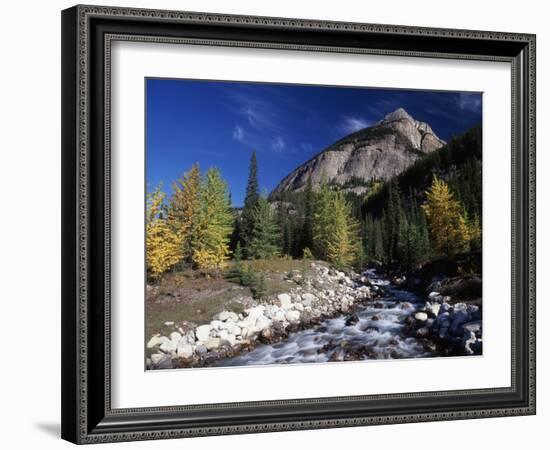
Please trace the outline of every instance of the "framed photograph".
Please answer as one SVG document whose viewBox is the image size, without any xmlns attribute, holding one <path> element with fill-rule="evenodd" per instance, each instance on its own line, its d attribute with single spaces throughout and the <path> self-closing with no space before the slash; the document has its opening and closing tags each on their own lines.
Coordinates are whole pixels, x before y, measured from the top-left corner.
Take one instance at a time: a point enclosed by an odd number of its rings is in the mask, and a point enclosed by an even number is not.
<svg viewBox="0 0 550 450">
<path fill-rule="evenodd" d="M 62 12 L 62 437 L 77 444 L 535 414 L 535 35 L 91 6 L 76 6 Z"/>
</svg>

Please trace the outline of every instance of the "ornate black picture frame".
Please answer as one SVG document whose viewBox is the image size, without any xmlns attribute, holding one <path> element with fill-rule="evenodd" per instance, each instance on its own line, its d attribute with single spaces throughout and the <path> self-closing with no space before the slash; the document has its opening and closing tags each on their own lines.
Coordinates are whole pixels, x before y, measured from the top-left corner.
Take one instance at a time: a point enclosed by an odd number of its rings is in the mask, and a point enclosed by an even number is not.
<svg viewBox="0 0 550 450">
<path fill-rule="evenodd" d="M 80 444 L 89 443 L 369 425 L 535 414 L 535 35 L 321 21 L 90 6 L 76 6 L 62 12 L 62 429 L 62 438 Z M 110 309 L 110 57 L 111 43 L 118 40 L 243 47 L 371 54 L 510 62 L 512 69 L 512 298 L 511 387 L 501 388 L 340 397 L 129 409 L 111 408 Z"/>
</svg>

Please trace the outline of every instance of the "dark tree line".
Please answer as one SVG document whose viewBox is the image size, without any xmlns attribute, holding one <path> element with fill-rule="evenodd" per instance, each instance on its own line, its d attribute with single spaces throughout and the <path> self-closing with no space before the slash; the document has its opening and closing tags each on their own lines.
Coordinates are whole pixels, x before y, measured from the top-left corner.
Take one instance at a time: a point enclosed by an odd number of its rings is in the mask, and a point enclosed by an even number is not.
<svg viewBox="0 0 550 450">
<path fill-rule="evenodd" d="M 409 270 L 437 255 L 439 250 L 431 240 L 434 233 L 433 224 L 427 218 L 424 208 L 427 201 L 427 194 L 436 178 L 448 188 L 450 197 L 440 201 L 445 202 L 457 202 L 465 229 L 469 230 L 468 245 L 473 249 L 480 246 L 481 212 L 481 127 L 475 127 L 460 137 L 454 138 L 444 147 L 423 157 L 401 174 L 388 181 L 372 180 L 368 183 L 368 191 L 366 197 L 350 193 L 340 193 L 338 201 L 346 204 L 343 209 L 349 217 L 348 221 L 359 223 L 357 237 L 359 247 L 355 260 L 360 265 L 375 261 Z M 234 252 L 238 244 L 244 258 L 260 258 L 278 255 L 285 255 L 295 258 L 302 258 L 305 251 L 314 251 L 314 256 L 319 257 L 315 236 L 315 218 L 321 203 L 321 190 L 314 191 L 310 179 L 302 191 L 272 194 L 268 199 L 261 196 L 259 191 L 257 158 L 254 152 L 251 157 L 246 195 L 242 210 L 236 217 L 230 247 Z M 337 191 L 336 187 L 327 185 L 324 202 L 331 201 L 326 191 Z"/>
<path fill-rule="evenodd" d="M 447 202 L 456 200 L 462 209 L 461 214 L 464 228 L 469 235 L 462 238 L 468 241 L 469 248 L 476 250 L 481 244 L 482 181 L 481 174 L 481 128 L 477 126 L 459 137 L 452 139 L 447 145 L 436 151 L 423 157 L 397 177 L 383 184 L 380 188 L 368 195 L 361 208 L 364 219 L 363 228 L 363 238 L 366 260 L 374 260 L 398 266 L 405 269 L 410 269 L 438 254 L 439 250 L 431 241 L 430 234 L 435 234 L 421 206 L 426 204 L 428 192 L 435 179 L 442 180 L 449 188 L 452 199 L 448 198 Z"/>
</svg>

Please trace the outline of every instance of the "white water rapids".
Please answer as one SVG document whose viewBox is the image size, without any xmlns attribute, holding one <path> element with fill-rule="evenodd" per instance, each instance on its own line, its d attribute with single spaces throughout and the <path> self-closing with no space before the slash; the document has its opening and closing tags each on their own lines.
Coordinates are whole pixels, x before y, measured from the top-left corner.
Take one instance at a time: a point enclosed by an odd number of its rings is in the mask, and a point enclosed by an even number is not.
<svg viewBox="0 0 550 450">
<path fill-rule="evenodd" d="M 234 366 L 342 361 L 350 351 L 356 355 L 355 359 L 395 359 L 437 356 L 425 350 L 421 341 L 405 334 L 404 319 L 420 307 L 420 298 L 415 294 L 391 285 L 388 280 L 377 278 L 373 271 L 367 271 L 372 284 L 378 285 L 384 292 L 382 298 L 357 308 L 355 313 L 359 319 L 357 323 L 346 325 L 349 314 L 326 320 L 316 327 L 290 334 L 283 342 L 269 345 L 261 345 L 249 352 L 217 362 L 215 366 Z"/>
</svg>

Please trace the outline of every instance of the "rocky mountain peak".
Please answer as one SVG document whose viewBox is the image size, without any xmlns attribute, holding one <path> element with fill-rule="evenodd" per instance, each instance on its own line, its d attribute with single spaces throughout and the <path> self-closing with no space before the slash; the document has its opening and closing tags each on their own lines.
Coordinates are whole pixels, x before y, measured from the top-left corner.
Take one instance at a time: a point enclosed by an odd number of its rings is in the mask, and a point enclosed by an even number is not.
<svg viewBox="0 0 550 450">
<path fill-rule="evenodd" d="M 343 190 L 360 194 L 366 193 L 374 180 L 386 180 L 402 172 L 424 155 L 440 148 L 446 143 L 434 133 L 429 124 L 415 120 L 405 109 L 399 108 L 387 114 L 373 126 L 362 129 L 339 140 L 293 171 L 282 180 L 272 193 L 275 194 L 290 191 L 304 191 L 308 179 L 311 178 L 313 189 L 317 189 L 322 182 L 327 182 Z"/>
<path fill-rule="evenodd" d="M 400 107 L 394 111 L 385 115 L 383 119 L 378 123 L 380 124 L 384 124 L 392 122 L 398 120 L 407 120 L 414 121 L 414 120 L 408 113 L 404 108 Z"/>
</svg>

